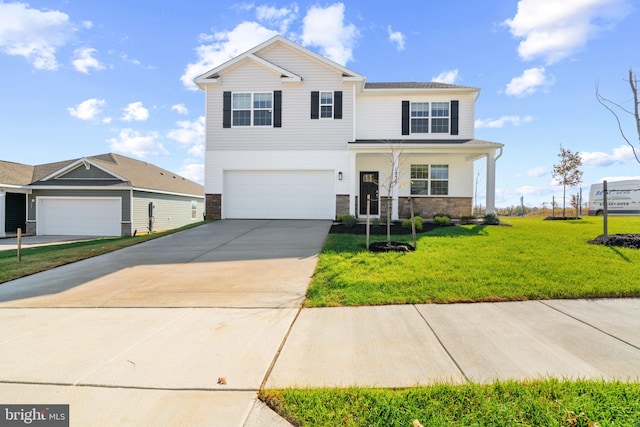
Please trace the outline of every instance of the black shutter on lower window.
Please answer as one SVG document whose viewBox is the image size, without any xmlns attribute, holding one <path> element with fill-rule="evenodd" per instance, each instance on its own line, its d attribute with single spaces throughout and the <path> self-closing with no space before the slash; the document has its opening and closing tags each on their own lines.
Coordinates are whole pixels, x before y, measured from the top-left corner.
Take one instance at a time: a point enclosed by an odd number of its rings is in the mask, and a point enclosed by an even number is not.
<svg viewBox="0 0 640 427">
<path fill-rule="evenodd" d="M 231 128 L 231 92 L 225 91 L 223 94 L 223 128 Z"/>
<path fill-rule="evenodd" d="M 341 91 L 335 91 L 334 94 L 334 119 L 342 119 L 342 98 L 343 92 Z"/>
<path fill-rule="evenodd" d="M 458 135 L 459 133 L 459 101 L 457 100 L 452 100 L 451 103 L 451 127 L 450 134 L 453 135 Z"/>
<path fill-rule="evenodd" d="M 410 133 L 410 101 L 402 101 L 402 135 L 409 135 Z"/>
<path fill-rule="evenodd" d="M 273 122 L 273 126 L 278 128 L 282 127 L 282 91 L 276 90 L 273 94 L 274 99 Z"/>
<path fill-rule="evenodd" d="M 311 94 L 311 119 L 319 119 L 319 106 L 320 100 L 319 91 L 312 91 Z"/>
</svg>

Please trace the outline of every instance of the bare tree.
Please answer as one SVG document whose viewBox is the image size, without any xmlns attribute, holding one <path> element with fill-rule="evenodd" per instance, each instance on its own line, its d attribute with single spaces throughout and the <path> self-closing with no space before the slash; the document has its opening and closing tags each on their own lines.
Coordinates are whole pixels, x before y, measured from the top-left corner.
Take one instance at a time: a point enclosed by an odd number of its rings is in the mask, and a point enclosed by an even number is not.
<svg viewBox="0 0 640 427">
<path fill-rule="evenodd" d="M 400 180 L 399 176 L 400 170 L 400 164 L 401 144 L 393 141 L 385 141 L 389 150 L 386 156 L 388 167 L 388 174 L 382 174 L 378 185 L 386 191 L 386 216 L 387 238 L 387 245 L 391 245 L 391 217 L 393 189 L 400 184 Z"/>
<path fill-rule="evenodd" d="M 640 163 L 640 111 L 640 103 L 638 93 L 638 78 L 631 68 L 628 75 L 628 82 L 630 86 L 633 97 L 633 107 L 631 110 L 626 108 L 620 104 L 612 101 L 602 96 L 599 92 L 599 86 L 597 82 L 596 86 L 596 97 L 599 103 L 605 107 L 615 118 L 622 137 L 631 148 L 638 163 Z M 623 129 L 622 121 L 616 112 L 617 109 L 634 117 L 636 126 L 638 140 L 637 142 L 638 146 L 634 145 Z"/>
<path fill-rule="evenodd" d="M 564 149 L 560 144 L 560 152 L 558 155 L 560 158 L 560 163 L 553 166 L 552 176 L 559 181 L 559 183 L 563 185 L 563 217 L 566 217 L 565 211 L 566 209 L 566 187 L 573 187 L 579 185 L 582 181 L 582 171 L 579 169 L 582 164 L 582 160 L 578 153 L 575 153 L 568 149 Z"/>
</svg>

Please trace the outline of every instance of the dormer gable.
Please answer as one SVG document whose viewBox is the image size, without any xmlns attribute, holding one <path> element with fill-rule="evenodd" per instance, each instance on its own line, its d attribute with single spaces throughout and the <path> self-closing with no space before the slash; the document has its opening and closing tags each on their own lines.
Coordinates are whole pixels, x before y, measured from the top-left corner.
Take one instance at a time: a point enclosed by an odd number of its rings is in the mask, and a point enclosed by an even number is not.
<svg viewBox="0 0 640 427">
<path fill-rule="evenodd" d="M 76 181 L 89 180 L 93 181 L 98 180 L 106 180 L 127 182 L 128 180 L 109 171 L 87 158 L 81 158 L 54 172 L 43 178 L 41 181 L 62 180 L 72 180 Z"/>
</svg>

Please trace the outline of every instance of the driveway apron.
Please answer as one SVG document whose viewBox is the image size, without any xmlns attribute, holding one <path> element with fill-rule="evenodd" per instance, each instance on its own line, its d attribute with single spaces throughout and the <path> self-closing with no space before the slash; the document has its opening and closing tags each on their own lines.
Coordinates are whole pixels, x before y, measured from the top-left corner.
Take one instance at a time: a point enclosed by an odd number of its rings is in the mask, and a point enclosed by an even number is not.
<svg viewBox="0 0 640 427">
<path fill-rule="evenodd" d="M 210 426 L 279 425 L 284 424 L 256 399 L 256 393 L 300 308 L 330 225 L 329 221 L 225 220 L 208 224 L 128 248 L 0 285 L 0 404 L 70 404 L 71 425 L 206 425 Z"/>
</svg>

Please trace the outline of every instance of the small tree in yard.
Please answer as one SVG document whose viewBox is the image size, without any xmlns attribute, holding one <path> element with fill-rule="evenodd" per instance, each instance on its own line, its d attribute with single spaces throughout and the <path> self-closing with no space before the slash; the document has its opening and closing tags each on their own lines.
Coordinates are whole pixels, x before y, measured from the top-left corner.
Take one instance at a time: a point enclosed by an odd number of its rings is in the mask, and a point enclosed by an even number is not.
<svg viewBox="0 0 640 427">
<path fill-rule="evenodd" d="M 566 217 L 565 211 L 566 209 L 566 187 L 574 187 L 578 185 L 582 182 L 582 172 L 579 167 L 582 166 L 582 160 L 578 153 L 573 152 L 560 146 L 560 152 L 558 155 L 560 158 L 560 163 L 553 166 L 553 170 L 552 175 L 559 183 L 563 185 L 563 217 Z"/>
<path fill-rule="evenodd" d="M 388 162 L 389 170 L 388 175 L 383 175 L 379 183 L 379 186 L 386 190 L 387 197 L 386 198 L 386 216 L 387 238 L 387 246 L 391 246 L 391 222 L 392 194 L 395 187 L 399 185 L 399 180 L 400 158 L 401 148 L 400 144 L 391 141 L 387 141 L 389 151 L 386 157 Z"/>
</svg>

